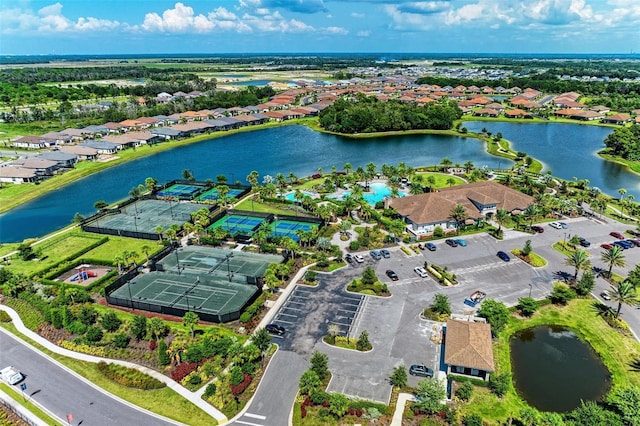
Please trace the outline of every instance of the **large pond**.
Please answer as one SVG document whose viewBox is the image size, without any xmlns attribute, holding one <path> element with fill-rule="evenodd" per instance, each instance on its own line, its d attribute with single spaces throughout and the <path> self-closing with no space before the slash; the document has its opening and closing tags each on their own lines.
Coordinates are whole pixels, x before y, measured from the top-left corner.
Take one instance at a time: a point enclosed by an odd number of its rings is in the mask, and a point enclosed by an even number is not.
<svg viewBox="0 0 640 426">
<path fill-rule="evenodd" d="M 70 223 L 75 213 L 87 215 L 95 211 L 93 204 L 100 199 L 110 203 L 126 198 L 130 190 L 148 177 L 154 177 L 160 182 L 180 178 L 184 169 L 190 169 L 198 180 L 213 179 L 221 173 L 231 180 L 239 180 L 246 184 L 246 176 L 254 169 L 262 175 L 294 172 L 299 176 L 314 174 L 320 166 L 327 172 L 334 165 L 340 170 L 347 161 L 357 168 L 373 161 L 379 168 L 383 163 L 395 165 L 400 162 L 413 166 L 438 164 L 443 157 L 448 157 L 456 164 L 471 160 L 478 166 L 509 167 L 512 163 L 487 154 L 484 144 L 475 139 L 430 135 L 409 135 L 380 138 L 352 139 L 316 132 L 302 126 L 285 126 L 232 135 L 176 148 L 108 169 L 66 186 L 0 216 L 0 242 L 21 241 L 26 238 L 42 236 Z"/>
<path fill-rule="evenodd" d="M 522 151 L 543 162 L 545 169 L 552 171 L 553 175 L 567 180 L 578 179 L 586 179 L 590 180 L 590 186 L 597 187 L 607 194 L 613 196 L 618 196 L 618 189 L 624 188 L 637 199 L 640 199 L 640 176 L 630 171 L 624 166 L 611 162 L 602 160 L 596 153 L 605 147 L 603 140 L 612 132 L 612 128 L 584 125 L 557 123 L 520 123 L 498 122 L 479 122 L 475 121 L 462 124 L 471 132 L 480 132 L 484 127 L 494 135 L 501 131 L 504 138 L 510 141 L 513 149 L 517 151 Z"/>
<path fill-rule="evenodd" d="M 610 374 L 592 348 L 567 329 L 557 326 L 540 326 L 518 331 L 510 341 L 512 370 L 515 387 L 521 397 L 532 406 L 542 411 L 567 412 L 579 406 L 581 401 L 601 400 L 609 390 L 611 385 Z"/>
</svg>

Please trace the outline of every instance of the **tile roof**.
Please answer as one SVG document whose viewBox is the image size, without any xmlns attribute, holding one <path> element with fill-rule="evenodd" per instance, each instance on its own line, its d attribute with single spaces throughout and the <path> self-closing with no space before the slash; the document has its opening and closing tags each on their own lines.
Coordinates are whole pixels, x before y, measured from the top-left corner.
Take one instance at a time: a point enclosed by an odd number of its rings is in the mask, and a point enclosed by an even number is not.
<svg viewBox="0 0 640 426">
<path fill-rule="evenodd" d="M 446 326 L 445 351 L 444 360 L 446 364 L 451 365 L 473 368 L 490 372 L 495 370 L 491 336 L 491 329 L 489 324 L 449 319 Z"/>
</svg>

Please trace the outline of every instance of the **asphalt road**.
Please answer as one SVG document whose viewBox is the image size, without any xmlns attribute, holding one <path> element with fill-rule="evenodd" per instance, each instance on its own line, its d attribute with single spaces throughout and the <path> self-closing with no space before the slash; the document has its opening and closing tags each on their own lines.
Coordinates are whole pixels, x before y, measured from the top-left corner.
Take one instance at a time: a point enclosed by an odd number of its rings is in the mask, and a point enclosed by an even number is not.
<svg viewBox="0 0 640 426">
<path fill-rule="evenodd" d="M 73 418 L 70 425 L 96 425 L 100 426 L 109 425 L 150 425 L 148 426 L 178 424 L 138 409 L 132 405 L 117 399 L 91 385 L 86 381 L 49 358 L 32 349 L 21 341 L 7 334 L 4 330 L 0 328 L 0 367 L 12 365 L 21 371 L 26 378 L 22 383 L 27 385 L 25 396 L 43 406 L 63 424 L 67 425 L 67 416 L 70 412 Z M 16 385 L 18 391 L 20 385 Z"/>
</svg>

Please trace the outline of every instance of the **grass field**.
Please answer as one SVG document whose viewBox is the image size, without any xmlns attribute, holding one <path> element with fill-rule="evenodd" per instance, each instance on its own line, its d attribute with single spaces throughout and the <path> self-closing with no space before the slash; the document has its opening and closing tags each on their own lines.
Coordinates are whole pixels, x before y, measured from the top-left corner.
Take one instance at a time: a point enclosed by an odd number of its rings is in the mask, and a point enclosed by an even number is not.
<svg viewBox="0 0 640 426">
<path fill-rule="evenodd" d="M 615 331 L 603 320 L 597 316 L 592 306 L 594 300 L 590 298 L 573 300 L 566 306 L 547 305 L 541 308 L 529 319 L 510 318 L 505 330 L 500 333 L 494 346 L 494 357 L 498 373 L 511 372 L 510 337 L 519 330 L 540 325 L 561 325 L 571 329 L 582 340 L 590 344 L 611 373 L 613 389 L 630 385 L 640 385 L 640 372 L 634 371 L 631 365 L 640 359 L 640 343 Z M 492 424 L 498 424 L 507 420 L 508 415 L 517 414 L 526 405 L 517 394 L 512 384 L 509 391 L 501 401 L 487 391 L 476 387 L 471 402 L 462 407 L 462 413 L 477 413 Z M 623 311 L 629 307 L 623 307 Z"/>
<path fill-rule="evenodd" d="M 429 185 L 427 179 L 432 175 L 435 179 L 435 188 L 445 188 L 450 186 L 447 182 L 448 179 L 453 178 L 455 182 L 453 186 L 461 185 L 466 183 L 462 178 L 448 174 L 444 173 L 425 172 L 416 174 L 423 176 L 423 180 L 422 184 L 427 186 Z"/>
<path fill-rule="evenodd" d="M 252 212 L 269 213 L 287 215 L 291 215 L 295 214 L 295 211 L 282 208 L 285 204 L 265 203 L 255 200 L 252 203 L 251 198 L 246 198 L 241 202 L 234 206 L 235 209 L 240 210 Z"/>
<path fill-rule="evenodd" d="M 151 256 L 155 252 L 163 248 L 157 241 L 142 240 L 131 238 L 115 236 L 109 236 L 109 241 L 106 243 L 86 253 L 83 257 L 93 259 L 113 262 L 114 257 L 121 255 L 125 251 L 135 251 L 138 255 L 136 260 L 139 264 L 146 259 L 142 249 L 146 246 L 150 248 L 149 255 Z"/>
</svg>

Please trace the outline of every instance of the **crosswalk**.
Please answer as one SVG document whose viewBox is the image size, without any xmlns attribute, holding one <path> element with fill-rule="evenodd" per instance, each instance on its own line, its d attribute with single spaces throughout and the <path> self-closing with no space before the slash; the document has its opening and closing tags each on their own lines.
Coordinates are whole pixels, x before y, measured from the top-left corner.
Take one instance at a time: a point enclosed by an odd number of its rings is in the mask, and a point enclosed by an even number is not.
<svg viewBox="0 0 640 426">
<path fill-rule="evenodd" d="M 239 419 L 234 421 L 235 424 L 240 424 L 250 426 L 265 426 L 266 416 L 255 414 L 250 413 L 246 412 Z M 246 418 L 248 420 L 240 420 Z M 259 421 L 261 423 L 255 423 Z"/>
</svg>

